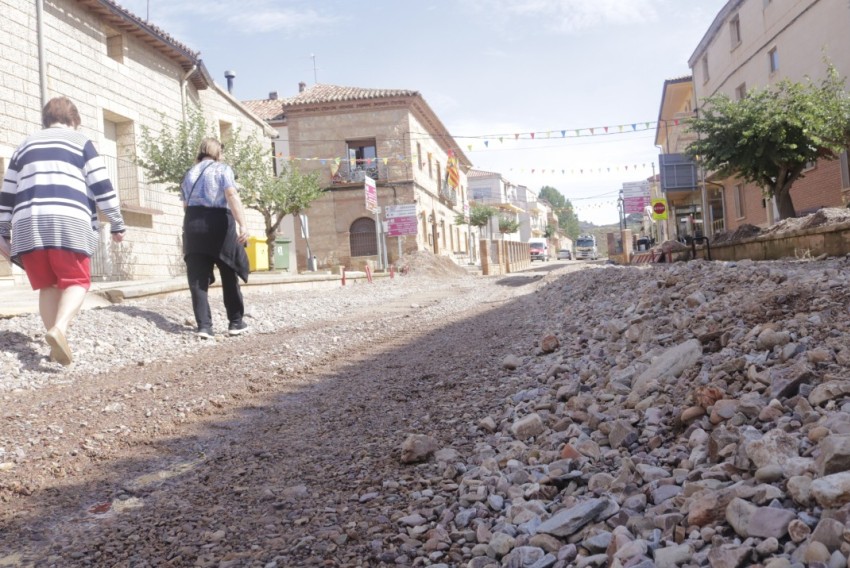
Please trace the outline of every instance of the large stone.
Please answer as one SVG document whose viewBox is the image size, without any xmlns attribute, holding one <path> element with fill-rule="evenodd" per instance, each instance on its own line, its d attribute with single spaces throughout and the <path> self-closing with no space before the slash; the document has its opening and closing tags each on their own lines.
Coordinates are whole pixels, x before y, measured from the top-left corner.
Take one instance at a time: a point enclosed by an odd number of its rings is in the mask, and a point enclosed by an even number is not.
<svg viewBox="0 0 850 568">
<path fill-rule="evenodd" d="M 545 431 L 545 427 L 541 417 L 535 412 L 515 421 L 511 427 L 511 431 L 516 438 L 520 440 L 525 440 L 543 433 Z"/>
<path fill-rule="evenodd" d="M 436 450 L 438 446 L 437 440 L 430 436 L 419 434 L 411 434 L 403 443 L 401 449 L 401 463 L 416 463 L 426 461 Z"/>
<path fill-rule="evenodd" d="M 687 562 L 693 554 L 694 550 L 692 546 L 686 543 L 657 549 L 653 552 L 656 568 L 675 568 Z"/>
<path fill-rule="evenodd" d="M 822 439 L 818 446 L 819 454 L 816 460 L 816 464 L 818 473 L 821 477 L 835 473 L 850 470 L 850 436 L 836 436 L 832 435 Z"/>
<path fill-rule="evenodd" d="M 850 380 L 835 380 L 822 383 L 813 388 L 807 399 L 811 405 L 816 407 L 827 402 L 827 401 L 843 397 L 850 393 Z"/>
<path fill-rule="evenodd" d="M 840 507 L 850 502 L 850 472 L 845 471 L 816 479 L 812 482 L 811 489 L 811 494 L 821 507 L 828 508 L 835 508 Z"/>
<path fill-rule="evenodd" d="M 698 339 L 691 339 L 665 351 L 642 373 L 633 381 L 632 388 L 639 397 L 646 395 L 651 385 L 657 383 L 661 383 L 669 379 L 678 377 L 684 371 L 699 361 L 702 355 L 702 346 Z"/>
<path fill-rule="evenodd" d="M 535 532 L 548 534 L 559 537 L 565 537 L 573 534 L 589 523 L 594 521 L 599 514 L 607 509 L 609 504 L 607 499 L 599 498 L 582 502 L 572 507 L 560 510 L 547 520 L 540 524 Z"/>
</svg>

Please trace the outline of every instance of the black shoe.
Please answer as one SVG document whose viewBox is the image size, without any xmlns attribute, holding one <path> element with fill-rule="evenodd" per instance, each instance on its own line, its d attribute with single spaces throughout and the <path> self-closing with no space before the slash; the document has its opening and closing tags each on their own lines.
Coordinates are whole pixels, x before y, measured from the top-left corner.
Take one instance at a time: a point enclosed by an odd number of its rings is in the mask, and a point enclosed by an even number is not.
<svg viewBox="0 0 850 568">
<path fill-rule="evenodd" d="M 199 328 L 196 334 L 199 338 L 206 339 L 213 339 L 214 337 L 212 330 L 209 328 Z"/>
<path fill-rule="evenodd" d="M 229 335 L 234 336 L 239 335 L 243 333 L 248 329 L 248 325 L 242 320 L 238 320 L 240 321 L 230 323 L 228 330 Z"/>
</svg>

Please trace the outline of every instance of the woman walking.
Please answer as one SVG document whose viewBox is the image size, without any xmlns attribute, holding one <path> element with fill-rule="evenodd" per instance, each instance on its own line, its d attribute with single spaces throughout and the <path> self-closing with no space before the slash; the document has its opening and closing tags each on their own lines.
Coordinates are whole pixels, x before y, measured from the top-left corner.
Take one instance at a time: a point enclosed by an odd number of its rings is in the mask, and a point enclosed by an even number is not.
<svg viewBox="0 0 850 568">
<path fill-rule="evenodd" d="M 201 142 L 195 164 L 186 174 L 181 187 L 181 197 L 185 209 L 184 226 L 184 255 L 198 336 L 205 339 L 213 338 L 212 317 L 208 297 L 208 289 L 214 280 L 213 269 L 216 265 L 220 273 L 224 304 L 229 322 L 228 331 L 229 335 L 238 335 L 247 330 L 247 324 L 243 321 L 244 306 L 238 277 L 247 282 L 249 266 L 244 246 L 249 237 L 243 207 L 236 188 L 233 171 L 230 166 L 220 162 L 222 150 L 220 142 L 214 138 L 206 138 Z"/>
<path fill-rule="evenodd" d="M 49 100 L 42 110 L 42 122 L 44 129 L 26 138 L 13 154 L 0 191 L 0 237 L 10 242 L 10 259 L 24 268 L 32 288 L 39 291 L 39 311 L 46 330 L 45 338 L 51 349 L 52 358 L 65 366 L 72 364 L 73 356 L 66 338 L 70 324 L 82 305 L 91 283 L 90 260 L 98 244 L 98 209 L 109 222 L 112 239 L 116 244 L 123 240 L 125 229 L 117 195 L 109 179 L 105 164 L 88 138 L 77 130 L 82 122 L 75 104 L 64 96 Z"/>
</svg>

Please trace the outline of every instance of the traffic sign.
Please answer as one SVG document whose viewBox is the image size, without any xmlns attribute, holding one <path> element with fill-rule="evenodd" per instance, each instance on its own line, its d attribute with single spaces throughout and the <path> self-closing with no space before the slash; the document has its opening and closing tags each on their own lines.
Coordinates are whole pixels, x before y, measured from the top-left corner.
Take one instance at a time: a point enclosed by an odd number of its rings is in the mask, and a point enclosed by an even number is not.
<svg viewBox="0 0 850 568">
<path fill-rule="evenodd" d="M 668 216 L 666 199 L 652 199 L 652 216 L 653 220 L 666 220 Z"/>
<path fill-rule="evenodd" d="M 397 217 L 415 217 L 417 212 L 416 209 L 418 204 L 414 203 L 409 204 L 404 204 L 385 206 L 385 217 L 389 219 Z"/>
</svg>

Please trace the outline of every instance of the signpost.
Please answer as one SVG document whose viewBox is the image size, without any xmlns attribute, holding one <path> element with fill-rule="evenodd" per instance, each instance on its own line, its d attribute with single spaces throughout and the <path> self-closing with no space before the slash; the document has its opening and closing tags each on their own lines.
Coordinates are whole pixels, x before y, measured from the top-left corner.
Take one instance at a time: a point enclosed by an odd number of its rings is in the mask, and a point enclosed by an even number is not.
<svg viewBox="0 0 850 568">
<path fill-rule="evenodd" d="M 383 224 L 380 219 L 380 208 L 378 204 L 376 181 L 365 175 L 364 180 L 365 208 L 375 215 L 375 220 L 378 262 L 381 269 L 385 268 L 387 263 L 386 252 L 386 248 L 384 240 Z"/>
<path fill-rule="evenodd" d="M 623 182 L 622 190 L 624 201 L 624 215 L 635 213 L 643 213 L 646 207 L 650 205 L 650 186 L 648 181 L 642 181 L 638 182 Z"/>
</svg>

